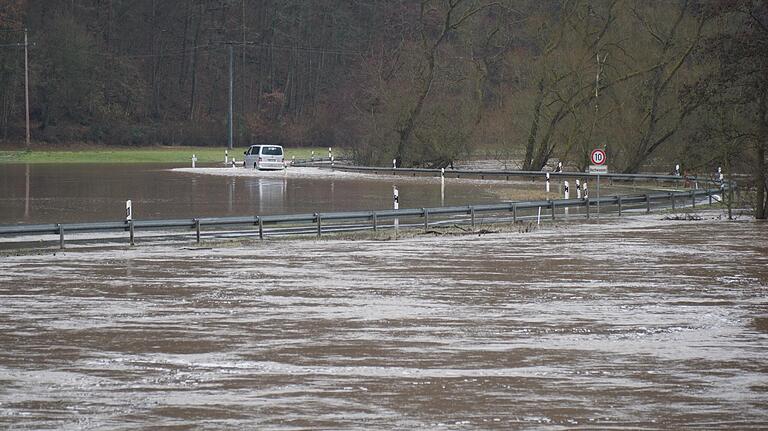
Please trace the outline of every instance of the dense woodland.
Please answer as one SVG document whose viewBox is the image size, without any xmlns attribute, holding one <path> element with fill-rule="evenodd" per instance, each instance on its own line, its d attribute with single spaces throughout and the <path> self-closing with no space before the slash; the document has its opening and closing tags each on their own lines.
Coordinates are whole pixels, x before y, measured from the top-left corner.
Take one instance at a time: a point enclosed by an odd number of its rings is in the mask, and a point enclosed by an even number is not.
<svg viewBox="0 0 768 431">
<path fill-rule="evenodd" d="M 635 172 L 642 169 L 669 170 L 677 161 L 689 172 L 710 173 L 718 167 L 751 174 L 758 218 L 767 211 L 765 152 L 768 139 L 768 5 L 758 0 L 183 0 L 4 0 L 0 6 L 0 137 L 6 146 L 24 144 L 24 57 L 22 29 L 29 28 L 30 93 L 32 140 L 52 145 L 83 142 L 111 145 L 226 145 L 230 49 L 233 55 L 235 145 L 257 142 L 344 147 L 362 164 L 389 164 L 397 156 L 404 165 L 445 166 L 453 160 L 478 155 L 495 158 L 511 167 L 538 170 L 560 159 L 573 169 L 585 169 L 590 149 L 606 148 L 612 170 Z"/>
</svg>

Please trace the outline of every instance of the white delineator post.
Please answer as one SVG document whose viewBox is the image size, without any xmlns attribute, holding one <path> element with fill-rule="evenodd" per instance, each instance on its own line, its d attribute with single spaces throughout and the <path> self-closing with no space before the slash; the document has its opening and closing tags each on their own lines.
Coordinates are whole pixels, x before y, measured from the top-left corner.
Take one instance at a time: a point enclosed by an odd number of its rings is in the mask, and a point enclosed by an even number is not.
<svg viewBox="0 0 768 431">
<path fill-rule="evenodd" d="M 328 149 L 328 156 L 329 160 L 332 160 L 332 149 L 330 146 Z"/>
<path fill-rule="evenodd" d="M 549 193 L 550 191 L 550 174 L 548 171 L 546 174 L 546 183 L 545 190 L 546 188 L 546 193 Z"/>
<path fill-rule="evenodd" d="M 586 181 L 582 184 L 583 192 L 583 199 L 587 199 L 589 198 L 588 191 L 588 186 Z"/>
<path fill-rule="evenodd" d="M 316 151 L 312 150 L 311 155 L 311 161 L 314 161 L 315 157 L 315 152 Z"/>
<path fill-rule="evenodd" d="M 392 166 L 394 170 L 396 167 L 396 159 L 393 159 L 392 162 Z"/>
<path fill-rule="evenodd" d="M 675 166 L 675 174 L 676 176 L 680 176 L 680 166 L 681 165 L 677 164 Z"/>
<path fill-rule="evenodd" d="M 579 179 L 576 179 L 576 183 L 577 199 L 581 199 L 582 196 L 581 191 L 581 183 Z"/>
<path fill-rule="evenodd" d="M 441 167 L 441 206 L 444 206 L 445 188 L 445 179 L 444 175 L 445 169 Z"/>
<path fill-rule="evenodd" d="M 393 186 L 393 209 L 398 211 L 399 207 L 399 192 L 396 186 Z M 399 219 L 396 217 L 394 220 L 395 235 L 397 233 L 399 225 Z"/>
<path fill-rule="evenodd" d="M 567 180 L 565 181 L 564 182 L 563 190 L 564 194 L 564 199 L 569 199 L 570 197 L 569 187 L 569 183 Z M 569 210 L 567 206 L 565 208 L 565 215 L 567 216 L 569 212 Z"/>
<path fill-rule="evenodd" d="M 722 168 L 720 167 L 718 167 L 717 172 L 717 176 L 716 181 L 720 184 L 720 188 L 723 189 L 724 187 L 724 175 L 722 172 Z"/>
<path fill-rule="evenodd" d="M 129 242 L 132 247 L 134 244 L 134 227 L 132 219 L 132 204 L 131 200 L 126 200 L 126 221 L 129 226 Z"/>
<path fill-rule="evenodd" d="M 192 160 L 192 168 L 195 168 L 196 163 L 197 159 L 195 154 L 193 154 L 192 157 L 191 162 Z"/>
<path fill-rule="evenodd" d="M 225 166 L 229 164 L 228 154 L 228 150 L 225 149 L 225 158 L 224 162 Z"/>
</svg>

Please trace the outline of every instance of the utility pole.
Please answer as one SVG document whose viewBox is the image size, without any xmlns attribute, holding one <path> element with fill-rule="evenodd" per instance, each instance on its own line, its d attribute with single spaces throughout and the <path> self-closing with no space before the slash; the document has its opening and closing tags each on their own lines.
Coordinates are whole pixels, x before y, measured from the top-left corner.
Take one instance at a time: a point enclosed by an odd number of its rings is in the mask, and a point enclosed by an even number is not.
<svg viewBox="0 0 768 431">
<path fill-rule="evenodd" d="M 30 134 L 29 99 L 29 83 L 28 60 L 28 31 L 26 27 L 24 29 L 24 39 L 25 61 L 25 96 L 26 118 L 26 148 L 28 152 L 30 149 Z"/>
<path fill-rule="evenodd" d="M 29 151 L 31 138 L 30 133 L 29 99 L 29 73 L 28 50 L 29 45 L 28 38 L 28 30 L 26 27 L 23 29 L 24 35 L 24 43 L 20 43 L 0 44 L 0 48 L 15 48 L 24 47 L 24 61 L 25 101 L 26 134 L 26 150 Z M 16 30 L 9 29 L 7 30 L 0 30 L 0 33 L 18 33 L 23 30 Z"/>
<path fill-rule="evenodd" d="M 228 149 L 231 150 L 233 149 L 233 87 L 234 83 L 233 76 L 233 47 L 232 43 L 228 43 L 229 65 L 229 98 L 228 121 Z"/>
</svg>

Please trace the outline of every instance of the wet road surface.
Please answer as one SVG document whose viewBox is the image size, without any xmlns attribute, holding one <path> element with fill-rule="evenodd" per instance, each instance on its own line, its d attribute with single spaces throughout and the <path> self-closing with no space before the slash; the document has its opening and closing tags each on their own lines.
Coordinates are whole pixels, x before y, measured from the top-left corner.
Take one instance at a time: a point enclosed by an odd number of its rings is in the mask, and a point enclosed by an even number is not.
<svg viewBox="0 0 768 431">
<path fill-rule="evenodd" d="M 761 429 L 768 419 L 768 225 L 749 222 L 673 222 L 646 215 L 596 224 L 563 225 L 529 233 L 378 241 L 276 241 L 210 249 L 158 246 L 0 257 L 0 429 L 132 429 L 150 427 L 181 429 L 553 429 L 630 427 L 648 429 Z"/>
</svg>

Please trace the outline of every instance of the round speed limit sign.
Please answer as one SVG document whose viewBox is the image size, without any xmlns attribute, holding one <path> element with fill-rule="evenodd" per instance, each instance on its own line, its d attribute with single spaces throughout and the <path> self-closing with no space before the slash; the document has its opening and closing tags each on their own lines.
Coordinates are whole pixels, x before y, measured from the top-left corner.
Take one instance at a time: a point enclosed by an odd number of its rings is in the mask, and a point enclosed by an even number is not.
<svg viewBox="0 0 768 431">
<path fill-rule="evenodd" d="M 597 165 L 601 165 L 605 164 L 606 160 L 606 156 L 605 151 L 604 151 L 600 149 L 596 149 L 591 152 L 590 160 L 591 159 L 592 164 Z"/>
</svg>

